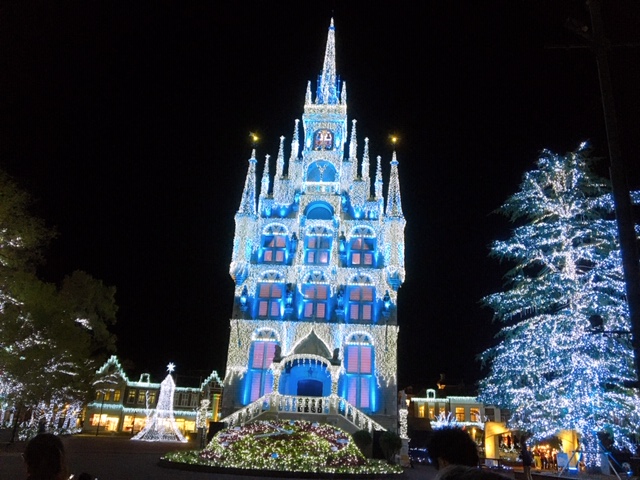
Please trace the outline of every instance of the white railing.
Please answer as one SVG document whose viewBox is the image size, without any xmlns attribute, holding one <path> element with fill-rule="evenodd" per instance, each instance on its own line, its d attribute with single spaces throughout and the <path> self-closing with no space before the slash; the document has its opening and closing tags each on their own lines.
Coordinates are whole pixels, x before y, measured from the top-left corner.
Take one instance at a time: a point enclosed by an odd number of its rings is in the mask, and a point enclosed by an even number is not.
<svg viewBox="0 0 640 480">
<path fill-rule="evenodd" d="M 320 193 L 333 194 L 339 192 L 340 182 L 314 182 L 308 181 L 303 183 L 304 192 L 308 194 L 316 193 Z"/>
<path fill-rule="evenodd" d="M 372 433 L 374 430 L 387 431 L 384 427 L 372 419 L 352 405 L 348 401 L 343 398 L 338 398 L 338 404 L 337 413 L 354 425 L 360 430 L 366 430 Z"/>
<path fill-rule="evenodd" d="M 278 414 L 331 415 L 339 415 L 360 430 L 375 431 L 373 430 L 385 431 L 386 429 L 344 399 L 336 396 L 322 397 L 292 396 L 271 393 L 264 396 L 221 420 L 221 422 L 227 423 L 228 427 L 243 425 L 255 419 L 266 412 L 272 412 Z"/>
<path fill-rule="evenodd" d="M 239 426 L 249 422 L 259 416 L 264 412 L 269 410 L 268 399 L 268 395 L 266 395 L 226 417 L 220 420 L 221 422 L 226 423 L 228 427 Z"/>
</svg>

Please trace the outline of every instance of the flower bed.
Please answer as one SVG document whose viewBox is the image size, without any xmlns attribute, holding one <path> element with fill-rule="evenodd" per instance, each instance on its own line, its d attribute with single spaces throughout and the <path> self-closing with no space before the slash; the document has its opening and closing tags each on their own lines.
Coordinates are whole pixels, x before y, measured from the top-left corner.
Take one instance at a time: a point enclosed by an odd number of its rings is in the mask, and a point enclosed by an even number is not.
<svg viewBox="0 0 640 480">
<path fill-rule="evenodd" d="M 271 474 L 279 472 L 361 475 L 370 475 L 402 473 L 402 468 L 396 465 L 390 465 L 385 462 L 365 458 L 353 441 L 349 434 L 331 425 L 291 420 L 293 421 L 257 421 L 241 427 L 233 427 L 218 432 L 204 450 L 187 452 L 172 452 L 163 457 L 162 461 L 222 469 L 229 469 L 241 471 L 257 470 Z"/>
</svg>

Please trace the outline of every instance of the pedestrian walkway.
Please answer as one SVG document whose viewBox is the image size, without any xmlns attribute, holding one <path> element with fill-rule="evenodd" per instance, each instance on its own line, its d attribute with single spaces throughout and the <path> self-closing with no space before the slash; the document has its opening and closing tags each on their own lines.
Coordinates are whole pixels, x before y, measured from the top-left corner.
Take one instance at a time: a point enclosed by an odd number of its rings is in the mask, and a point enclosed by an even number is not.
<svg viewBox="0 0 640 480">
<path fill-rule="evenodd" d="M 100 480 L 213 480 L 263 480 L 267 477 L 255 476 L 242 476 L 185 471 L 160 467 L 157 462 L 163 454 L 170 451 L 195 449 L 195 444 L 131 441 L 130 437 L 116 436 L 105 436 L 77 435 L 70 437 L 62 437 L 67 451 L 68 461 L 72 473 L 88 472 Z M 19 442 L 10 446 L 8 451 L 0 451 L 0 480 L 22 480 L 26 478 L 26 472 L 21 455 L 24 449 L 24 442 Z M 394 475 L 393 479 L 412 480 L 432 480 L 436 472 L 433 467 L 418 465 L 412 469 L 406 469 L 403 475 Z"/>
</svg>

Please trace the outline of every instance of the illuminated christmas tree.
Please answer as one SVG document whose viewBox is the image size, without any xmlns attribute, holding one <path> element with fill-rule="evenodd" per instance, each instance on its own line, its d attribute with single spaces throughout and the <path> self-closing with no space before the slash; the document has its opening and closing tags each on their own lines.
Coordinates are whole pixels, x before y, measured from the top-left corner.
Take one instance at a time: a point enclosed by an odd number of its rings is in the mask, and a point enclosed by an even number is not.
<svg viewBox="0 0 640 480">
<path fill-rule="evenodd" d="M 611 191 L 608 182 L 593 173 L 587 152 L 582 144 L 580 149 L 564 156 L 543 151 L 534 169 L 525 174 L 520 191 L 509 198 L 499 211 L 517 224 L 509 239 L 493 242 L 491 255 L 511 265 L 503 291 L 484 297 L 483 302 L 493 310 L 502 327 L 498 336 L 500 343 L 482 354 L 480 358 L 490 366 L 488 376 L 480 383 L 480 399 L 488 404 L 495 404 L 512 412 L 509 428 L 530 432 L 535 439 L 549 438 L 563 430 L 575 430 L 579 435 L 588 468 L 599 465 L 598 433 L 604 432 L 612 436 L 617 445 L 628 444 L 629 429 L 634 427 L 638 398 L 634 391 L 623 386 L 623 382 L 635 380 L 630 334 L 593 332 L 589 320 L 603 319 L 606 331 L 628 332 L 630 327 Z"/>
<path fill-rule="evenodd" d="M 155 441 L 176 442 L 174 441 L 187 442 L 177 426 L 173 412 L 173 402 L 175 390 L 175 384 L 171 375 L 175 367 L 173 363 L 169 363 L 167 368 L 169 372 L 161 384 L 159 394 L 157 406 L 148 419 L 145 426 L 132 440 Z"/>
</svg>

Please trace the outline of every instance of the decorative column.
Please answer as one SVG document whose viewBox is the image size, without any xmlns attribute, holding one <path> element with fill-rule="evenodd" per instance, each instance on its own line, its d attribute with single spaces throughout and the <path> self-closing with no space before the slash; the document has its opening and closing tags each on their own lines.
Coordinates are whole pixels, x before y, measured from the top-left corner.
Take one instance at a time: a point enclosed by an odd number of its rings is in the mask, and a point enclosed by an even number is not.
<svg viewBox="0 0 640 480">
<path fill-rule="evenodd" d="M 407 397 L 405 391 L 403 390 L 400 395 L 400 400 L 398 408 L 398 413 L 400 428 L 399 435 L 402 442 L 402 446 L 400 452 L 400 464 L 404 467 L 410 466 L 409 451 L 408 423 L 408 412 Z"/>
</svg>

